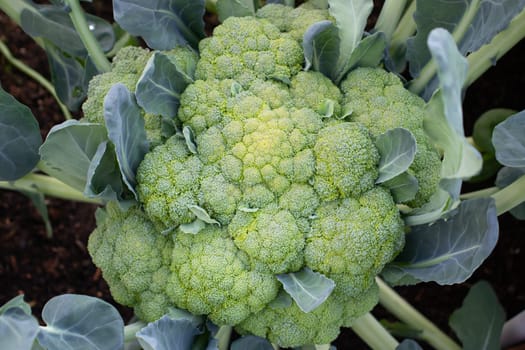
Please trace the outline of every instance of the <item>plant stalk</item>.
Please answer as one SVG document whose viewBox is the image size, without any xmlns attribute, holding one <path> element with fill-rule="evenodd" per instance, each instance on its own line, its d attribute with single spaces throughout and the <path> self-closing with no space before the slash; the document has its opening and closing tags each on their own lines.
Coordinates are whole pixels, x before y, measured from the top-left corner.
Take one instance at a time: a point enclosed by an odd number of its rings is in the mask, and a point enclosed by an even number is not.
<svg viewBox="0 0 525 350">
<path fill-rule="evenodd" d="M 18 191 L 20 190 L 32 192 L 37 192 L 54 197 L 63 199 L 96 204 L 105 204 L 99 199 L 86 198 L 81 192 L 75 189 L 52 177 L 45 175 L 31 173 L 15 181 L 0 181 L 0 188 Z"/>
<path fill-rule="evenodd" d="M 100 72 L 106 72 L 110 71 L 111 67 L 109 60 L 106 57 L 99 43 L 94 36 L 88 25 L 84 12 L 80 5 L 79 0 L 65 0 L 71 9 L 70 16 L 74 26 L 95 65 Z"/>
<path fill-rule="evenodd" d="M 511 184 L 504 188 L 491 195 L 493 199 L 494 197 L 497 213 L 498 216 L 512 209 L 525 201 L 525 174 Z"/>
<path fill-rule="evenodd" d="M 146 323 L 139 321 L 129 324 L 124 327 L 124 342 L 128 342 L 132 341 L 136 339 L 136 333 L 140 331 L 141 329 L 147 325 Z"/>
<path fill-rule="evenodd" d="M 218 350 L 227 350 L 229 349 L 229 345 L 232 332 L 232 327 L 230 326 L 221 326 L 218 331 L 216 336 L 215 337 L 218 341 L 217 346 Z"/>
<path fill-rule="evenodd" d="M 499 191 L 499 187 L 488 187 L 490 188 L 485 188 L 481 190 L 465 193 L 464 193 L 460 195 L 460 199 L 463 200 L 479 198 L 484 198 L 492 195 Z"/>
<path fill-rule="evenodd" d="M 395 338 L 377 321 L 374 316 L 368 313 L 355 320 L 351 327 L 354 332 L 374 350 L 394 350 L 399 344 Z"/>
<path fill-rule="evenodd" d="M 37 71 L 28 66 L 20 60 L 14 57 L 8 47 L 0 40 L 0 54 L 2 54 L 11 65 L 37 82 L 49 92 L 54 98 L 58 104 L 66 120 L 73 119 L 67 107 L 61 102 L 56 93 L 54 86 L 43 76 Z"/>
<path fill-rule="evenodd" d="M 379 287 L 379 303 L 400 320 L 417 330 L 421 330 L 420 337 L 438 350 L 461 350 L 460 346 L 438 328 L 429 320 L 407 302 L 385 283 L 380 278 L 376 278 L 376 281 Z"/>
<path fill-rule="evenodd" d="M 395 48 L 401 46 L 406 46 L 406 40 L 416 32 L 416 24 L 414 20 L 413 16 L 416 10 L 416 0 L 411 0 L 411 2 L 407 9 L 403 15 L 392 35 L 391 47 Z"/>
<path fill-rule="evenodd" d="M 387 41 L 390 41 L 396 28 L 409 0 L 386 0 L 384 3 L 374 29 L 377 31 L 381 31 L 385 33 Z"/>
</svg>

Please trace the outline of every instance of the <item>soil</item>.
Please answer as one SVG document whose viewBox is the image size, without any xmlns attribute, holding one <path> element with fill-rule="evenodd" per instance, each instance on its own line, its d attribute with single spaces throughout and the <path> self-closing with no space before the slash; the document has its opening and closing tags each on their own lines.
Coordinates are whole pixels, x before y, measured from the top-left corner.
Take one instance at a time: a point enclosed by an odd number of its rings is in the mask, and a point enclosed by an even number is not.
<svg viewBox="0 0 525 350">
<path fill-rule="evenodd" d="M 43 305 L 54 296 L 66 293 L 77 293 L 99 297 L 115 305 L 127 321 L 132 315 L 131 310 L 117 304 L 113 301 L 99 270 L 93 265 L 86 249 L 88 235 L 95 227 L 94 216 L 95 206 L 50 198 L 46 199 L 53 228 L 53 238 L 47 238 L 43 222 L 30 200 L 20 193 L 0 190 L 0 286 L 0 305 L 17 295 L 23 294 L 32 307 L 35 315 L 40 315 Z M 471 285 L 480 280 L 486 280 L 490 282 L 508 316 L 511 317 L 525 308 L 525 228 L 524 224 L 505 214 L 500 217 L 500 238 L 493 253 L 466 283 L 450 286 L 439 286 L 433 283 L 426 283 L 410 287 L 397 288 L 400 294 L 443 329 L 449 333 L 448 318 L 452 311 L 460 306 Z M 489 108 L 502 107 L 523 110 L 525 106 L 523 91 L 525 84 L 525 42 L 521 42 L 474 84 L 467 90 L 464 101 L 465 127 L 468 134 L 476 118 Z M 43 138 L 53 125 L 63 121 L 63 117 L 52 96 L 40 86 L 8 64 L 4 57 L 0 57 L 0 80 L 3 88 L 24 104 L 28 105 L 38 120 Z M 0 12 L 0 39 L 7 44 L 14 55 L 49 78 L 45 52 Z M 338 349 L 366 349 L 366 345 L 357 338 L 351 330 L 344 330 L 335 343 Z M 92 12 L 107 18 L 111 16 L 108 6 L 89 5 Z M 379 317 L 389 317 L 379 306 L 373 313 Z M 467 191 L 481 186 L 466 184 Z"/>
</svg>

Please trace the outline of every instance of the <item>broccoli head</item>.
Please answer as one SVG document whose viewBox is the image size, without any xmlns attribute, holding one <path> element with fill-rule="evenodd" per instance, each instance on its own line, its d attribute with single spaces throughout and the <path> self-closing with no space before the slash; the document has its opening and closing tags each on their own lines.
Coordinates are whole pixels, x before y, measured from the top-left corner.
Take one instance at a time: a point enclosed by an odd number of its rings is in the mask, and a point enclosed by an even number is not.
<svg viewBox="0 0 525 350">
<path fill-rule="evenodd" d="M 192 137 L 180 132 L 161 142 L 145 156 L 137 170 L 136 183 L 139 205 L 124 212 L 112 204 L 90 240 L 89 249 L 119 301 L 136 308 L 138 316 L 147 320 L 157 319 L 169 306 L 179 307 L 199 315 L 205 315 L 218 325 L 235 326 L 239 332 L 260 335 L 284 347 L 330 342 L 338 335 L 340 327 L 349 326 L 377 303 L 378 292 L 374 277 L 402 250 L 405 239 L 405 226 L 397 205 L 387 185 L 377 183 L 381 154 L 375 142 L 379 135 L 393 128 L 403 127 L 413 133 L 417 143 L 416 159 L 408 171 L 418 179 L 420 188 L 415 198 L 405 205 L 418 206 L 424 204 L 436 190 L 440 171 L 440 158 L 422 129 L 423 101 L 405 89 L 398 78 L 380 68 L 356 68 L 338 86 L 319 72 L 301 70 L 304 62 L 300 39 L 307 27 L 295 27 L 290 20 L 313 16 L 312 21 L 330 19 L 327 10 L 306 4 L 297 10 L 274 4 L 266 6 L 255 17 L 229 18 L 216 28 L 212 36 L 201 41 L 194 82 L 187 86 L 180 99 L 177 121 L 184 130 L 191 130 Z M 305 312 L 296 300 L 285 294 L 280 276 L 310 270 L 333 281 L 336 285 L 329 297 L 311 311 Z"/>
</svg>

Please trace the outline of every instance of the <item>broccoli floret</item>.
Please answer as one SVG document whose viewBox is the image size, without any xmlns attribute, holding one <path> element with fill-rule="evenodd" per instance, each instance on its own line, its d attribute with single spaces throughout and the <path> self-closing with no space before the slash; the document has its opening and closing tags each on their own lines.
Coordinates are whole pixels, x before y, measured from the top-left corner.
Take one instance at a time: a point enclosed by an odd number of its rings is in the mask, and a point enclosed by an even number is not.
<svg viewBox="0 0 525 350">
<path fill-rule="evenodd" d="M 166 313 L 169 306 L 174 304 L 169 302 L 166 290 L 166 285 L 170 275 L 169 268 L 173 249 L 173 245 L 169 238 L 159 234 L 143 212 L 137 207 L 133 207 L 123 212 L 116 203 L 110 202 L 102 212 L 100 208 L 97 217 L 97 227 L 89 237 L 88 248 L 94 262 L 103 272 L 103 277 L 109 284 L 111 293 L 115 300 L 121 304 L 133 307 L 138 317 L 147 321 L 154 321 Z"/>
<path fill-rule="evenodd" d="M 200 59 L 197 65 L 196 78 L 204 80 L 209 79 L 234 79 L 247 89 L 256 78 L 266 80 L 270 79 L 287 80 L 301 70 L 303 61 L 303 53 L 300 45 L 290 37 L 280 33 L 277 27 L 264 20 L 258 20 L 252 17 L 228 17 L 221 26 L 215 28 L 213 36 L 202 40 L 199 45 Z"/>
<path fill-rule="evenodd" d="M 424 103 L 422 99 L 406 90 L 398 77 L 379 68 L 359 68 L 349 73 L 341 85 L 341 89 L 344 95 L 343 102 L 343 110 L 350 113 L 350 120 L 361 123 L 367 127 L 375 137 L 393 128 L 400 127 L 408 129 L 415 136 L 417 147 L 415 158 L 408 172 L 415 176 L 418 181 L 419 189 L 414 199 L 405 204 L 418 207 L 426 203 L 439 187 L 441 163 L 440 156 L 423 130 Z"/>
</svg>

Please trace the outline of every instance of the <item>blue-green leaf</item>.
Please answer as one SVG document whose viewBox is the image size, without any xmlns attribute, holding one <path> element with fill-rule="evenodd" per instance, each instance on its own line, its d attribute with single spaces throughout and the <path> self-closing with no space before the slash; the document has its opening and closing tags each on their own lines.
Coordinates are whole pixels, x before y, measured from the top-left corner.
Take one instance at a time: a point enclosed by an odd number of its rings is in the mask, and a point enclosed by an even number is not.
<svg viewBox="0 0 525 350">
<path fill-rule="evenodd" d="M 134 95 L 127 89 L 125 85 L 119 83 L 112 86 L 104 100 L 104 116 L 109 138 L 114 144 L 118 162 L 122 177 L 129 190 L 135 194 L 136 177 L 136 171 L 145 154 L 149 151 L 149 145 L 145 130 L 144 121 L 140 107 L 136 103 Z"/>
<path fill-rule="evenodd" d="M 163 316 L 162 318 L 152 323 L 150 323 L 136 334 L 138 341 L 144 350 L 186 350 L 191 349 L 196 336 L 203 332 L 190 321 L 185 319 L 172 319 L 167 316 Z"/>
<path fill-rule="evenodd" d="M 149 47 L 159 50 L 168 50 L 180 45 L 188 44 L 197 49 L 199 41 L 205 36 L 204 29 L 204 22 L 203 18 L 205 10 L 205 0 L 199 0 L 190 1 L 184 0 L 152 0 L 148 1 L 136 0 L 113 0 L 113 9 L 116 22 L 130 34 L 143 37 Z"/>
<path fill-rule="evenodd" d="M 0 168 L 0 181 L 12 181 L 18 179 L 32 170 L 39 161 L 38 148 L 42 142 L 39 126 L 30 109 L 16 100 L 16 99 L 6 92 L 0 87 L 0 162 L 2 165 Z"/>
<path fill-rule="evenodd" d="M 84 190 L 84 195 L 89 198 L 100 198 L 106 201 L 116 200 L 121 202 L 124 190 L 124 186 L 118 164 L 113 144 L 112 144 L 107 141 L 100 143 L 92 159 L 87 172 L 87 177 L 86 186 Z"/>
<path fill-rule="evenodd" d="M 38 321 L 32 316 L 19 307 L 11 307 L 1 314 L 0 315 L 0 349 L 31 350 L 34 341 L 39 330 Z"/>
<path fill-rule="evenodd" d="M 187 207 L 196 217 L 206 223 L 211 224 L 216 224 L 220 226 L 220 223 L 216 220 L 211 218 L 207 212 L 206 211 L 206 210 L 196 205 L 191 205 Z"/>
<path fill-rule="evenodd" d="M 137 102 L 145 111 L 151 114 L 160 115 L 171 118 L 175 117 L 179 106 L 180 96 L 186 87 L 191 81 L 185 72 L 180 69 L 167 55 L 161 52 L 155 52 L 149 60 L 142 74 L 137 83 L 135 94 L 136 94 Z"/>
<path fill-rule="evenodd" d="M 525 110 L 508 118 L 493 129 L 492 141 L 496 151 L 496 159 L 502 164 L 509 167 L 521 168 L 525 168 Z"/>
<path fill-rule="evenodd" d="M 382 183 L 395 177 L 408 170 L 414 159 L 417 147 L 415 138 L 409 130 L 401 128 L 396 128 L 387 131 L 376 138 L 375 143 L 381 157 L 378 166 L 379 176 L 375 183 Z"/>
<path fill-rule="evenodd" d="M 516 168 L 504 167 L 498 172 L 497 177 L 495 183 L 498 188 L 503 188 L 509 185 L 515 181 L 519 178 L 525 175 L 525 168 Z M 516 218 L 520 220 L 525 220 L 525 201 L 517 206 L 510 210 L 510 213 Z"/>
<path fill-rule="evenodd" d="M 459 53 L 452 37 L 446 30 L 438 28 L 432 31 L 429 36 L 428 45 L 438 66 L 438 73 L 440 84 L 440 90 L 433 95 L 426 108 L 428 112 L 424 120 L 424 128 L 436 146 L 444 152 L 441 174 L 442 178 L 468 178 L 478 174 L 482 167 L 482 158 L 479 152 L 468 142 L 464 136 L 462 106 L 462 88 L 468 70 L 466 59 Z"/>
<path fill-rule="evenodd" d="M 459 283 L 469 278 L 472 274 L 491 253 L 498 239 L 498 226 L 496 210 L 494 200 L 490 198 L 484 198 L 464 201 L 460 205 L 456 214 L 447 220 L 440 220 L 430 225 L 413 226 L 411 232 L 406 235 L 406 243 L 403 250 L 389 267 L 394 270 L 397 280 L 400 274 L 405 274 L 422 281 L 434 281 L 441 285 Z M 392 282 L 387 273 L 383 272 L 384 276 L 388 281 Z"/>
<path fill-rule="evenodd" d="M 470 290 L 465 298 L 461 307 L 452 314 L 449 321 L 451 328 L 455 331 L 462 343 L 464 350 L 488 350 L 500 348 L 500 339 L 505 319 L 505 313 L 494 291 L 487 282 L 482 281 L 475 284 Z"/>
<path fill-rule="evenodd" d="M 24 301 L 24 295 L 19 295 L 15 297 L 14 297 L 10 300 L 0 307 L 0 315 L 6 312 L 8 309 L 13 308 L 19 308 L 23 310 L 26 314 L 31 315 L 31 308 L 29 304 Z"/>
<path fill-rule="evenodd" d="M 53 127 L 50 131 L 44 143 L 40 148 L 41 161 L 40 166 L 43 171 L 74 188 L 83 192 L 86 185 L 87 174 L 91 161 L 97 150 L 99 144 L 107 140 L 106 129 L 101 124 L 87 123 L 82 123 L 76 120 L 69 120 Z"/>
<path fill-rule="evenodd" d="M 431 56 L 426 46 L 428 34 L 434 29 L 440 27 L 452 32 L 456 30 L 460 24 L 466 23 L 466 31 L 459 39 L 458 48 L 462 55 L 475 51 L 485 44 L 491 41 L 496 34 L 506 28 L 513 17 L 519 13 L 525 6 L 525 0 L 502 0 L 498 1 L 486 0 L 453 1 L 443 0 L 428 1 L 424 0 L 417 0 L 417 9 L 414 17 L 417 27 L 417 35 L 408 41 L 408 57 L 410 64 L 410 72 L 413 77 L 417 76 L 424 65 L 429 61 Z"/>
<path fill-rule="evenodd" d="M 123 347 L 124 339 L 124 323 L 118 311 L 110 304 L 100 299 L 83 295 L 65 294 L 50 299 L 46 304 L 42 312 L 42 318 L 48 327 L 42 327 L 38 335 L 38 340 L 42 346 L 50 349 L 73 350 L 83 349 L 96 350 L 119 350 Z"/>
<path fill-rule="evenodd" d="M 231 345 L 230 350 L 273 350 L 274 348 L 271 343 L 267 340 L 263 338 L 251 335 L 247 335 L 234 341 Z"/>
<path fill-rule="evenodd" d="M 254 16 L 257 9 L 257 3 L 253 0 L 218 0 L 216 5 L 218 17 L 220 22 L 223 22 L 226 18 L 231 17 L 235 17 Z"/>
<path fill-rule="evenodd" d="M 386 187 L 390 190 L 393 197 L 396 203 L 401 203 L 409 201 L 413 199 L 417 193 L 419 188 L 418 180 L 412 175 L 406 172 L 403 172 L 397 176 L 381 184 Z"/>
<path fill-rule="evenodd" d="M 203 230 L 206 226 L 205 222 L 199 219 L 197 219 L 193 221 L 193 222 L 185 224 L 180 224 L 179 228 L 183 233 L 192 234 L 196 234 Z"/>
<path fill-rule="evenodd" d="M 377 32 L 368 36 L 367 36 L 359 42 L 357 46 L 352 53 L 349 59 L 348 68 L 349 70 L 355 67 L 377 67 L 384 58 L 385 56 L 386 38 L 383 32 Z"/>
<path fill-rule="evenodd" d="M 49 63 L 53 85 L 59 99 L 72 111 L 77 111 L 87 96 L 88 81 L 85 80 L 85 72 L 84 68 L 78 60 L 66 54 L 52 44 L 48 44 L 45 48 Z"/>
<path fill-rule="evenodd" d="M 354 50 L 358 45 L 363 35 L 367 20 L 373 8 L 373 0 L 355 0 L 351 1 L 345 0 L 329 0 L 329 14 L 335 18 L 338 31 L 339 41 L 339 53 L 337 63 L 332 78 L 335 82 L 339 82 L 346 74 L 350 68 L 348 62 Z"/>
<path fill-rule="evenodd" d="M 336 66 L 339 53 L 339 37 L 336 28 L 331 21 L 326 20 L 315 23 L 308 28 L 303 37 L 303 48 L 305 59 L 305 70 L 307 71 L 312 68 L 314 70 L 322 73 L 326 76 L 331 77 L 333 70 Z"/>
<path fill-rule="evenodd" d="M 331 294 L 335 286 L 334 281 L 319 273 L 306 268 L 301 269 L 303 270 L 294 273 L 284 274 L 280 274 L 275 277 L 282 283 L 284 289 L 293 299 L 301 310 L 305 312 L 309 312 L 313 310 L 323 303 Z"/>
<path fill-rule="evenodd" d="M 69 13 L 63 8 L 50 5 L 39 5 L 32 9 L 24 9 L 21 14 L 21 25 L 25 32 L 34 37 L 41 37 L 51 42 L 62 50 L 73 56 L 80 57 L 86 57 L 88 53 L 70 18 Z M 86 18 L 89 27 L 105 52 L 110 51 L 115 43 L 115 36 L 113 28 L 108 22 L 98 17 L 87 14 Z"/>
<path fill-rule="evenodd" d="M 197 154 L 198 150 L 197 147 L 194 133 L 192 129 L 188 126 L 184 126 L 182 132 L 184 138 L 189 151 L 194 154 Z"/>
</svg>

